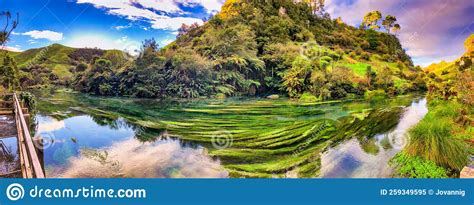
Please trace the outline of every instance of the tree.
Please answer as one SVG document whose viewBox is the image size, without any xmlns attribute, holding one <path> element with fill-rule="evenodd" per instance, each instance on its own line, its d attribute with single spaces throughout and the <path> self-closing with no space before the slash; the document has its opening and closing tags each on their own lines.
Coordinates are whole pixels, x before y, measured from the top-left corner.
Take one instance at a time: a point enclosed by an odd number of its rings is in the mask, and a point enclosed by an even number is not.
<svg viewBox="0 0 474 205">
<path fill-rule="evenodd" d="M 0 46 L 2 46 L 3 47 L 9 39 L 9 37 L 12 32 L 17 26 L 19 22 L 19 15 L 17 12 L 16 20 L 10 21 L 12 20 L 12 16 L 10 12 L 8 11 L 3 11 L 5 12 L 0 12 L 0 18 L 1 20 L 4 16 L 6 20 L 5 27 L 4 25 L 3 30 L 0 31 Z"/>
<path fill-rule="evenodd" d="M 392 30 L 393 33 L 397 34 L 400 30 L 401 28 L 399 24 L 394 24 Z"/>
<path fill-rule="evenodd" d="M 457 65 L 459 70 L 462 71 L 466 70 L 464 69 L 469 69 L 469 67 L 472 71 L 474 68 L 472 60 L 474 57 L 474 34 L 471 34 L 466 40 L 464 43 L 465 48 L 466 50 L 466 54 L 460 58 L 460 60 L 456 62 L 456 66 Z"/>
<path fill-rule="evenodd" d="M 99 59 L 97 60 L 96 60 L 92 67 L 90 71 L 87 75 L 86 74 L 88 82 L 89 92 L 93 92 L 94 94 L 107 95 L 111 94 L 112 93 L 108 92 L 112 90 L 110 85 L 108 85 L 109 82 L 112 76 L 112 64 L 109 60 L 103 59 Z"/>
<path fill-rule="evenodd" d="M 154 38 L 150 38 L 152 39 L 145 39 L 142 43 L 141 51 L 141 55 L 146 55 L 153 54 L 158 50 L 159 46 L 159 45 Z"/>
<path fill-rule="evenodd" d="M 470 36 L 468 37 L 464 43 L 464 45 L 468 54 L 468 55 L 472 53 L 473 51 L 474 53 L 474 34 L 470 34 Z"/>
<path fill-rule="evenodd" d="M 133 65 L 127 66 L 120 74 L 120 89 L 121 93 L 134 96 L 135 97 L 145 97 L 149 98 L 156 97 L 165 97 L 165 91 L 167 84 L 166 78 L 167 76 L 167 70 L 165 67 L 166 60 L 163 56 L 159 56 L 157 52 L 158 45 L 154 39 L 150 39 L 143 41 L 140 53 L 137 59 L 133 63 Z"/>
<path fill-rule="evenodd" d="M 78 64 L 75 69 L 75 72 L 82 72 L 86 71 L 86 70 L 88 67 L 89 66 L 85 63 L 82 62 Z"/>
<path fill-rule="evenodd" d="M 386 67 L 379 68 L 378 71 L 375 81 L 375 84 L 380 88 L 384 88 L 382 89 L 387 90 L 392 87 L 393 87 L 393 82 L 392 77 L 393 79 L 393 73 L 389 67 L 385 66 Z"/>
<path fill-rule="evenodd" d="M 463 103 L 469 105 L 474 105 L 474 91 L 473 93 L 474 87 L 474 71 L 472 70 L 465 70 L 457 75 L 455 85 L 456 90 L 458 94 L 458 100 Z"/>
<path fill-rule="evenodd" d="M 377 75 L 373 70 L 371 66 L 368 66 L 365 74 L 367 79 L 368 88 L 371 89 L 372 87 L 373 82 L 377 76 Z"/>
<path fill-rule="evenodd" d="M 297 57 L 294 61 L 291 69 L 288 70 L 283 77 L 283 84 L 286 88 L 286 90 L 288 93 L 290 97 L 296 97 L 301 93 L 304 91 L 304 84 L 305 80 L 308 75 L 309 71 L 312 69 L 311 62 L 307 58 L 301 57 Z"/>
<path fill-rule="evenodd" d="M 20 85 L 19 78 L 20 72 L 14 59 L 7 54 L 3 61 L 3 65 L 0 68 L 0 83 L 1 81 L 3 87 L 9 89 L 7 90 L 14 91 L 20 89 Z"/>
<path fill-rule="evenodd" d="M 311 7 L 313 14 L 317 14 L 324 15 L 325 11 L 324 7 L 325 5 L 325 0 L 304 0 L 305 3 L 309 4 L 310 8 Z"/>
<path fill-rule="evenodd" d="M 381 29 L 380 28 L 380 26 L 378 24 L 381 19 L 382 19 L 382 15 L 380 11 L 374 11 L 367 13 L 364 17 L 363 24 L 365 28 L 369 28 L 375 30 Z"/>
<path fill-rule="evenodd" d="M 396 17 L 391 15 L 387 15 L 383 21 L 382 20 L 382 24 L 387 32 L 388 33 L 390 33 L 391 30 L 397 20 L 397 18 Z"/>
<path fill-rule="evenodd" d="M 470 57 L 466 56 L 464 56 L 460 58 L 460 60 L 455 63 L 458 67 L 458 68 L 460 71 L 464 71 L 466 69 L 471 68 L 472 70 L 473 66 L 473 63 Z"/>
</svg>

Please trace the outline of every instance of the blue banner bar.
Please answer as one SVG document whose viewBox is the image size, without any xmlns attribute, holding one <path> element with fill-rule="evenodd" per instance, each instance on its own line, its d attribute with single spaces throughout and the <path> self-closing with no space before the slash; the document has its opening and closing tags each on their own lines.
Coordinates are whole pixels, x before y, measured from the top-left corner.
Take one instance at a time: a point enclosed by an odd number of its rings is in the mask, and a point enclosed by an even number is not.
<svg viewBox="0 0 474 205">
<path fill-rule="evenodd" d="M 97 204 L 187 204 L 204 204 L 208 205 L 237 204 L 270 204 L 274 205 L 283 204 L 328 204 L 332 205 L 343 204 L 364 204 L 405 205 L 409 204 L 450 205 L 474 205 L 473 189 L 474 180 L 470 179 L 367 179 L 48 179 L 44 180 L 2 179 L 0 183 L 0 205 L 17 204 L 59 204 L 63 205 L 84 204 L 90 205 Z"/>
</svg>

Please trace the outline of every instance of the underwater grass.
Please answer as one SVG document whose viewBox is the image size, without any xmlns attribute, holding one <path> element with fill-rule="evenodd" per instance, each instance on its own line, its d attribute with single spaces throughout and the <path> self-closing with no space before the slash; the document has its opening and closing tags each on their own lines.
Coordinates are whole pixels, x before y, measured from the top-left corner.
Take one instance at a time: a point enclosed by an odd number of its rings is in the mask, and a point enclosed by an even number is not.
<svg viewBox="0 0 474 205">
<path fill-rule="evenodd" d="M 311 103 L 291 101 L 286 99 L 272 100 L 263 99 L 251 100 L 210 100 L 186 102 L 181 101 L 169 103 L 153 100 L 136 101 L 132 99 L 95 97 L 79 94 L 60 93 L 50 97 L 59 103 L 61 99 L 68 99 L 67 104 L 60 107 L 64 112 L 68 110 L 67 106 L 78 107 L 77 111 L 91 115 L 97 123 L 110 125 L 114 127 L 117 120 L 123 118 L 137 128 L 137 139 L 144 141 L 152 141 L 160 137 L 166 137 L 177 138 L 187 143 L 195 143 L 200 146 L 206 147 L 210 156 L 219 160 L 232 177 L 318 177 L 321 164 L 320 155 L 328 148 L 346 140 L 356 137 L 361 143 L 368 142 L 373 142 L 373 136 L 380 133 L 384 133 L 395 127 L 404 108 L 399 106 L 411 101 L 404 102 L 400 99 L 393 99 L 398 102 L 387 101 L 379 102 L 354 101 L 348 102 L 335 101 L 315 102 Z M 231 145 L 222 149 L 215 148 L 212 144 L 214 136 L 223 133 L 232 137 Z M 373 152 L 369 145 L 368 151 Z"/>
</svg>

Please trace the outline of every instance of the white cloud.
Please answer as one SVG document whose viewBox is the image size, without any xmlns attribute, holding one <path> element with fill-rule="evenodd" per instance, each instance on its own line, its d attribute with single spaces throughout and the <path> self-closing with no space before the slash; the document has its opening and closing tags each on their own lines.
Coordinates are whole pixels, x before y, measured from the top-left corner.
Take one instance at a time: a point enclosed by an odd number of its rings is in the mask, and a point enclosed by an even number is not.
<svg viewBox="0 0 474 205">
<path fill-rule="evenodd" d="M 188 5 L 188 6 L 193 4 L 195 5 L 199 5 L 206 9 L 209 14 L 218 12 L 221 8 L 225 1 L 226 0 L 181 0 L 177 2 L 179 2 L 183 4 L 184 5 Z"/>
<path fill-rule="evenodd" d="M 13 47 L 9 46 L 4 46 L 0 47 L 0 50 L 5 50 L 15 52 L 22 52 L 21 48 L 17 45 L 18 46 Z"/>
<path fill-rule="evenodd" d="M 117 30 L 121 30 L 129 28 L 133 25 L 132 24 L 128 24 L 128 25 L 117 26 L 113 27 Z"/>
<path fill-rule="evenodd" d="M 115 39 L 104 36 L 92 34 L 88 34 L 84 35 L 81 35 L 73 37 L 69 41 L 64 43 L 65 45 L 76 48 L 97 48 L 110 50 L 113 49 L 120 50 L 128 53 L 132 55 L 136 55 L 139 48 L 140 48 L 141 44 L 140 42 L 131 40 L 127 36 L 117 39 Z"/>
<path fill-rule="evenodd" d="M 173 18 L 164 18 L 156 19 L 152 20 L 152 28 L 159 29 L 172 30 L 174 31 L 179 29 L 183 23 L 188 25 L 190 24 L 197 23 L 202 26 L 203 22 L 201 19 L 182 17 L 175 17 Z"/>
<path fill-rule="evenodd" d="M 51 120 L 51 121 L 39 124 L 37 130 L 38 133 L 45 133 L 54 131 L 59 130 L 65 128 L 65 122 L 63 121 Z"/>
<path fill-rule="evenodd" d="M 30 36 L 34 39 L 46 39 L 52 41 L 59 41 L 63 39 L 63 33 L 46 30 L 41 31 L 37 30 L 32 30 L 34 31 L 25 32 L 20 35 Z"/>
<path fill-rule="evenodd" d="M 181 10 L 175 2 L 171 0 L 137 0 L 139 1 L 135 1 L 146 8 L 150 8 L 159 11 L 164 11 L 170 13 L 179 13 L 182 11 Z"/>
<path fill-rule="evenodd" d="M 114 1 L 108 0 L 77 0 L 78 5 L 86 3 L 93 4 L 95 8 L 105 9 L 108 14 L 122 16 L 132 21 L 141 20 L 149 22 L 153 27 L 151 28 L 169 30 L 177 30 L 183 23 L 187 24 L 191 24 L 196 22 L 202 24 L 202 19 L 183 16 L 186 12 L 182 11 L 179 7 L 180 4 L 188 7 L 198 5 L 204 7 L 209 14 L 217 12 L 221 7 L 224 1 L 225 0 L 132 0 L 134 1 L 126 0 L 118 0 Z M 172 17 L 168 14 L 173 14 L 173 17 Z"/>
</svg>

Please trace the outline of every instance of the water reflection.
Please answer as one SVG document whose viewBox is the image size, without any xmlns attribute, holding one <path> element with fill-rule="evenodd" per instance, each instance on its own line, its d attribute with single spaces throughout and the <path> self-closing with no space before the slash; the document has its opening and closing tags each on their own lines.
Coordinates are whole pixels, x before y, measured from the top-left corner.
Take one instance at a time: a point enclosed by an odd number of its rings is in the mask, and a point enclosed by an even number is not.
<svg viewBox="0 0 474 205">
<path fill-rule="evenodd" d="M 78 155 L 81 148 L 100 148 L 112 145 L 113 142 L 127 139 L 134 136 L 134 130 L 130 127 L 123 123 L 117 122 L 120 126 L 103 126 L 96 123 L 93 118 L 87 115 L 83 115 L 72 117 L 62 120 L 57 120 L 51 117 L 40 115 L 36 117 L 38 128 L 35 136 L 43 138 L 47 142 L 43 143 L 48 145 L 44 149 L 44 162 L 47 168 L 50 166 L 57 166 L 67 164 L 69 158 Z M 116 120 L 120 122 L 124 120 Z"/>
<path fill-rule="evenodd" d="M 216 178 L 227 177 L 228 173 L 221 167 L 219 162 L 208 157 L 202 148 L 196 149 L 183 146 L 176 140 L 161 140 L 151 143 L 142 143 L 134 139 L 130 139 L 122 142 L 115 143 L 109 148 L 98 150 L 85 149 L 81 150 L 81 155 L 71 158 L 69 165 L 65 168 L 59 168 L 54 170 L 50 173 L 50 177 L 79 178 L 88 178 L 92 177 L 103 178 L 113 178 L 117 177 L 136 178 Z"/>
<path fill-rule="evenodd" d="M 17 141 L 16 134 L 17 136 L 15 125 L 14 117 L 10 115 L 8 116 L 0 115 L 0 175 L 7 177 L 19 177 L 21 173 L 17 172 L 20 169 L 19 156 Z"/>
<path fill-rule="evenodd" d="M 65 126 L 65 125 L 64 121 L 60 121 L 53 119 L 55 118 L 47 117 L 41 117 L 40 115 L 40 119 L 42 123 L 38 125 L 37 130 L 37 132 L 41 133 L 50 132 L 57 130 L 63 129 Z"/>
<path fill-rule="evenodd" d="M 4 138 L 0 139 L 0 175 L 4 175 L 9 176 L 14 172 L 21 169 L 20 168 L 17 141 L 16 137 L 11 137 L 7 138 Z M 12 176 L 18 175 L 21 173 L 16 173 Z"/>
<path fill-rule="evenodd" d="M 426 98 L 418 101 L 413 101 L 411 105 L 406 108 L 397 126 L 389 133 L 379 134 L 366 141 L 362 141 L 357 138 L 349 140 L 335 147 L 330 149 L 322 155 L 321 162 L 322 166 L 321 171 L 321 176 L 328 178 L 363 178 L 390 177 L 392 171 L 388 165 L 388 161 L 406 145 L 408 141 L 407 132 L 412 126 L 416 124 L 425 116 L 428 111 L 426 104 Z"/>
<path fill-rule="evenodd" d="M 178 140 L 160 140 L 144 143 L 135 138 L 137 132 L 141 132 L 143 130 L 135 129 L 120 118 L 106 123 L 102 120 L 86 115 L 72 117 L 62 120 L 57 120 L 51 117 L 41 115 L 36 118 L 38 123 L 37 136 L 41 136 L 45 140 L 52 140 L 44 150 L 44 159 L 46 167 L 46 173 L 48 177 L 82 178 L 95 177 L 159 178 L 164 177 L 208 177 L 212 178 L 227 177 L 227 172 L 222 169 L 219 162 L 214 160 L 207 156 L 203 148 L 194 148 L 180 144 Z"/>
</svg>

